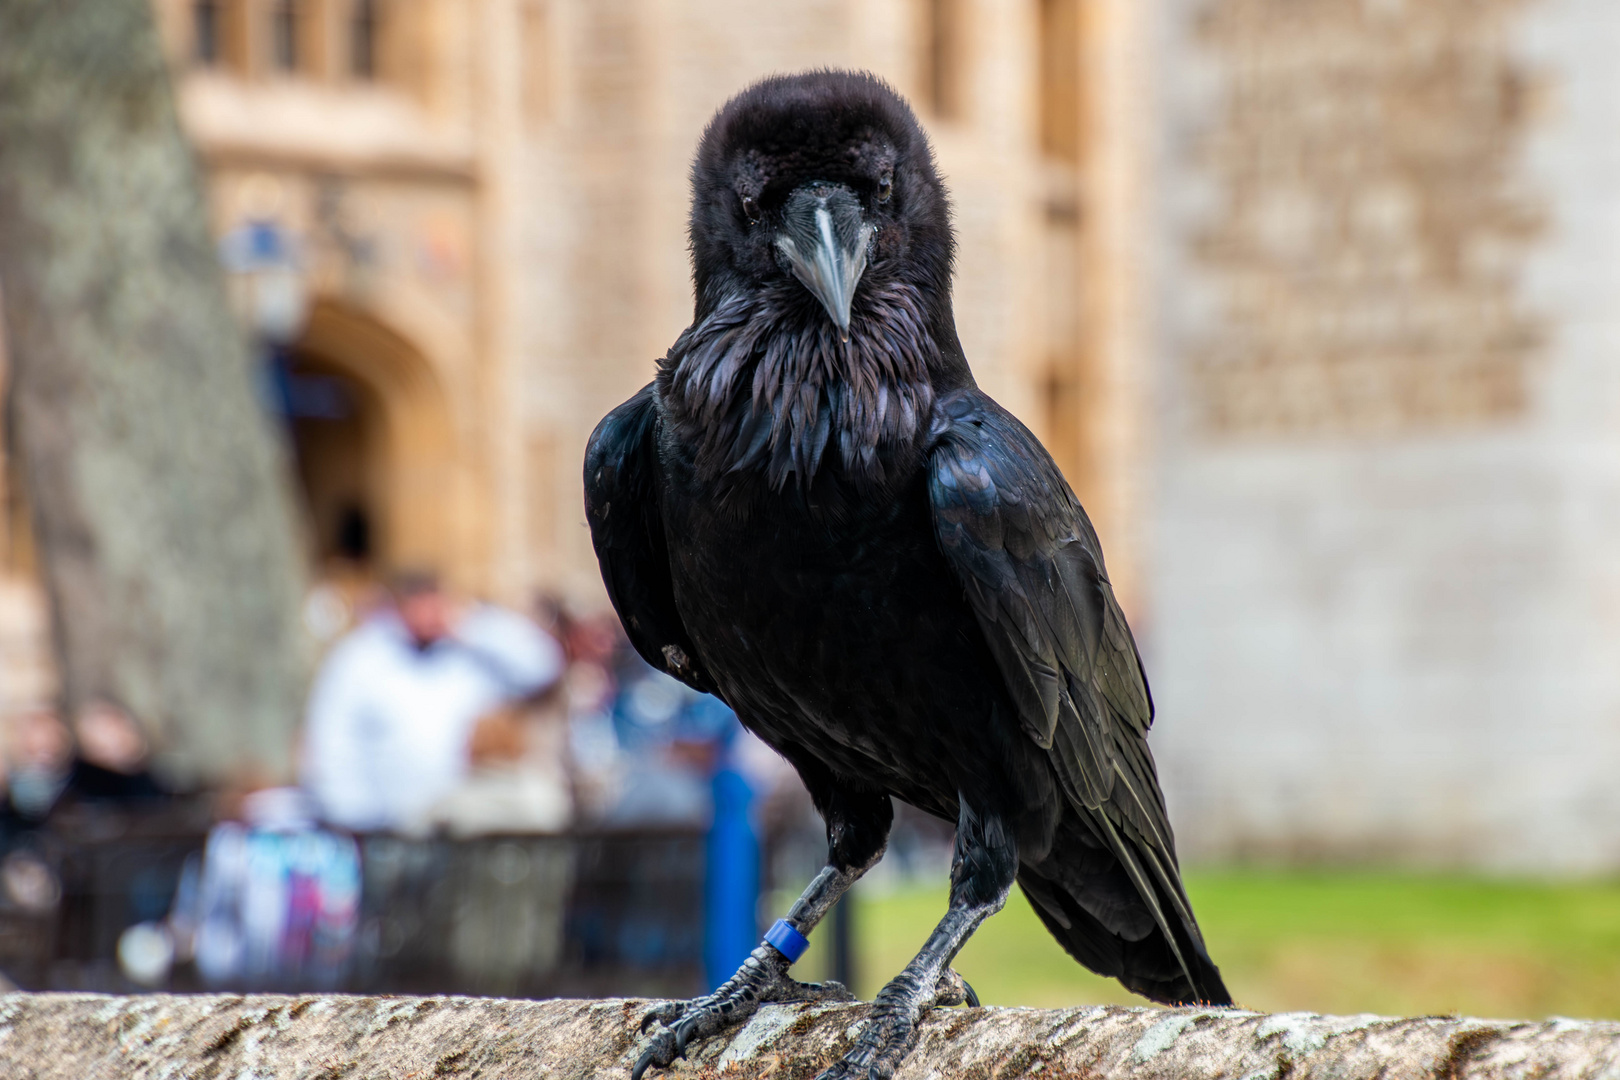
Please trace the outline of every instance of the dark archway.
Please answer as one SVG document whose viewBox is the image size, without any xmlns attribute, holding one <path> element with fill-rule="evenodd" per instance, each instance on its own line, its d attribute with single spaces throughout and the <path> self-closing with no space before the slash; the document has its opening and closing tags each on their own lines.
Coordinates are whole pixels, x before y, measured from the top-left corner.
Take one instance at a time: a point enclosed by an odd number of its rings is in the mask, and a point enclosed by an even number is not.
<svg viewBox="0 0 1620 1080">
<path fill-rule="evenodd" d="M 314 305 L 306 332 L 289 353 L 286 368 L 291 433 L 315 556 L 322 571 L 341 566 L 376 574 L 403 567 L 449 569 L 452 532 L 449 519 L 456 472 L 448 411 L 439 383 L 425 357 L 405 339 L 371 317 L 345 305 L 323 300 Z"/>
<path fill-rule="evenodd" d="M 320 568 L 339 563 L 371 571 L 385 545 L 381 527 L 387 508 L 385 466 L 389 454 L 383 406 L 375 391 L 341 367 L 308 350 L 293 350 L 287 365 L 287 408 L 298 481 L 303 497 L 314 555 Z"/>
</svg>

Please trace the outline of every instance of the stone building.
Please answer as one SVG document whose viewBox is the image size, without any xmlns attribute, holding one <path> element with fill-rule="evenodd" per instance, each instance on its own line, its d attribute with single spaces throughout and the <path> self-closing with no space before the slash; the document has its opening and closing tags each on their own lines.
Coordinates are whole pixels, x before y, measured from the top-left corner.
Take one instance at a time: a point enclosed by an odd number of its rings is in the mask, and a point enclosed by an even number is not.
<svg viewBox="0 0 1620 1080">
<path fill-rule="evenodd" d="M 691 313 L 684 231 L 688 163 L 705 121 L 729 95 L 760 75 L 821 65 L 872 68 L 911 98 L 929 128 L 956 205 L 960 334 L 982 383 L 1043 436 L 1096 520 L 1147 659 L 1161 711 L 1155 743 L 1187 857 L 1359 857 L 1592 870 L 1620 863 L 1620 543 L 1620 380 L 1609 354 L 1620 328 L 1608 291 L 1620 251 L 1620 183 L 1614 151 L 1620 9 L 1587 0 L 709 0 L 154 0 L 172 53 L 183 120 L 206 172 L 219 235 L 268 221 L 296 241 L 310 313 L 285 360 L 313 401 L 292 430 L 315 564 L 358 553 L 372 567 L 437 565 L 465 589 L 520 604 L 545 589 L 586 605 L 602 602 L 580 509 L 579 457 L 593 422 L 643 383 Z M 26 579 L 26 539 L 12 512 L 12 579 Z M 38 633 L 6 632 L 0 653 L 22 653 Z"/>
<path fill-rule="evenodd" d="M 1081 121 L 1079 0 L 992 3 L 822 0 L 798 5 L 547 0 L 156 0 L 175 63 L 182 116 L 208 175 L 216 230 L 223 236 L 259 220 L 279 224 L 300 246 L 311 316 L 291 351 L 292 375 L 338 386 L 336 413 L 295 419 L 294 442 L 317 559 L 333 555 L 360 517 L 376 566 L 437 565 L 466 588 L 519 603 L 543 587 L 587 602 L 601 599 L 580 511 L 579 459 L 594 421 L 641 385 L 691 315 L 685 229 L 689 163 L 704 123 L 728 96 L 762 74 L 825 64 L 879 70 L 916 101 L 929 120 L 956 197 L 963 242 L 962 333 L 985 380 L 1026 415 L 1067 426 L 1080 457 L 1073 421 L 1042 411 L 1052 388 L 1074 397 L 1082 344 L 1076 319 Z"/>
<path fill-rule="evenodd" d="M 961 247 L 958 305 L 962 337 L 986 386 L 1046 433 L 1103 521 L 1113 520 L 1125 494 L 1095 462 L 1124 460 L 1125 425 L 1083 422 L 1118 415 L 1096 331 L 1079 317 L 1081 264 L 1100 255 L 1079 222 L 1088 167 L 1081 0 L 817 0 L 791 5 L 653 0 L 153 0 L 172 64 L 181 119 L 197 150 L 222 248 L 266 231 L 294 252 L 303 319 L 278 361 L 291 416 L 289 450 L 304 499 L 309 549 L 317 572 L 345 576 L 431 566 L 466 591 L 525 606 L 542 590 L 590 607 L 605 602 L 583 522 L 580 476 L 583 445 L 596 420 L 643 384 L 691 315 L 685 231 L 689 163 L 705 123 L 730 95 L 762 75 L 822 65 L 875 69 L 918 105 L 955 196 Z M 20 510 L 10 515 L 20 539 L 6 555 L 18 603 L 0 593 L 0 639 L 38 674 L 45 635 Z M 38 679 L 0 681 L 0 696 L 38 696 Z"/>
<path fill-rule="evenodd" d="M 1613 60 L 1620 37 L 1620 8 L 1594 0 L 1170 0 L 1156 5 L 1155 201 L 1150 492 L 1143 497 L 1151 616 L 1146 627 L 1162 718 L 1158 749 L 1189 858 L 1235 854 L 1447 861 L 1517 869 L 1610 870 L 1620 864 L 1620 277 L 1620 83 Z"/>
</svg>

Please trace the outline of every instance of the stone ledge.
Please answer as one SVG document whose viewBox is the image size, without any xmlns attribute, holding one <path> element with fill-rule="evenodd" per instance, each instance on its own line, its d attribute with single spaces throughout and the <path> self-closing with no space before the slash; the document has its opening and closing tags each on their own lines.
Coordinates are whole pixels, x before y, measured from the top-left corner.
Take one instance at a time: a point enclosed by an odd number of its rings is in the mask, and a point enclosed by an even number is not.
<svg viewBox="0 0 1620 1080">
<path fill-rule="evenodd" d="M 15 993 L 0 996 L 0 1075 L 17 1080 L 204 1080 L 251 1077 L 255 1080 L 427 1080 L 448 1077 L 526 1080 L 625 1076 L 639 1039 L 635 1028 L 647 1002 L 331 996 L 115 996 Z M 1267 1015 L 1235 1010 L 1094 1007 L 1057 1010 L 999 1008 L 937 1010 L 926 1018 L 922 1040 L 895 1080 L 934 1078 L 1131 1077 L 1135 1080 L 1362 1078 L 1492 1078 L 1620 1080 L 1620 1023 L 1589 1021 L 1504 1022 L 1454 1018 L 1328 1017 L 1305 1013 Z M 768 1006 L 730 1037 L 708 1041 L 669 1076 L 808 1080 L 846 1048 L 865 1005 Z"/>
</svg>

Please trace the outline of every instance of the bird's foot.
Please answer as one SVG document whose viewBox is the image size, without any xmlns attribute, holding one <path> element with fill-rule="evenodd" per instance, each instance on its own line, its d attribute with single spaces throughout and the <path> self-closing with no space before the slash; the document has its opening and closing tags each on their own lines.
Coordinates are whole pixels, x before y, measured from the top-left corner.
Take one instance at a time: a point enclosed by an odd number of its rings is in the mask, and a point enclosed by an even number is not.
<svg viewBox="0 0 1620 1080">
<path fill-rule="evenodd" d="M 890 1080 L 903 1059 L 915 1046 L 919 1036 L 917 1026 L 923 1012 L 932 1007 L 966 1004 L 976 1007 L 980 1004 L 971 986 L 952 969 L 946 969 L 933 987 L 925 989 L 909 970 L 904 971 L 880 991 L 854 1047 L 838 1062 L 820 1074 L 815 1080 Z"/>
<path fill-rule="evenodd" d="M 666 1003 L 649 1010 L 640 1025 L 643 1033 L 656 1024 L 661 1028 L 641 1054 L 631 1072 L 631 1080 L 640 1080 L 649 1067 L 664 1068 L 685 1055 L 688 1045 L 746 1020 L 764 1003 L 843 1001 L 854 1000 L 854 995 L 839 982 L 801 983 L 786 975 L 791 963 L 771 945 L 759 945 L 732 978 L 711 994 L 688 1001 Z"/>
</svg>

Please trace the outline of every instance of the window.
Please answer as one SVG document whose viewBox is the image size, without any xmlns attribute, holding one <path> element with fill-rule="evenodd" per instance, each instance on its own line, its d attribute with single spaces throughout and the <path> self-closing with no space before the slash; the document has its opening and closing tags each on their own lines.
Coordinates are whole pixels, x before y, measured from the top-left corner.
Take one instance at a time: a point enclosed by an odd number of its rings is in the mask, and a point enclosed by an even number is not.
<svg viewBox="0 0 1620 1080">
<path fill-rule="evenodd" d="M 272 69 L 284 73 L 295 73 L 299 67 L 299 14 L 296 0 L 273 0 L 270 9 L 270 57 Z"/>
<path fill-rule="evenodd" d="M 937 116 L 947 119 L 960 119 L 964 112 L 964 63 L 966 40 L 964 0 L 924 0 L 923 53 L 923 88 L 930 107 Z"/>
<path fill-rule="evenodd" d="M 1046 365 L 1045 403 L 1046 444 L 1063 473 L 1077 490 L 1088 492 L 1096 483 L 1095 401 L 1102 392 L 1091 370 L 1083 298 L 1083 226 L 1079 183 L 1084 144 L 1082 82 L 1083 0 L 1036 0 L 1036 90 L 1038 146 L 1046 162 L 1046 204 L 1042 232 L 1042 303 L 1045 313 L 1042 349 Z"/>
<path fill-rule="evenodd" d="M 222 44 L 220 3 L 216 0 L 195 0 L 192 6 L 192 54 L 194 62 L 202 66 L 216 66 L 221 62 Z"/>
<path fill-rule="evenodd" d="M 379 19 L 376 0 L 354 0 L 351 16 L 349 42 L 350 72 L 354 77 L 365 80 L 376 80 L 378 73 L 378 53 Z"/>
<path fill-rule="evenodd" d="M 1079 162 L 1082 124 L 1081 108 L 1080 59 L 1081 44 L 1079 0 L 1039 0 L 1038 33 L 1039 122 L 1041 150 L 1049 157 L 1071 163 Z"/>
</svg>

